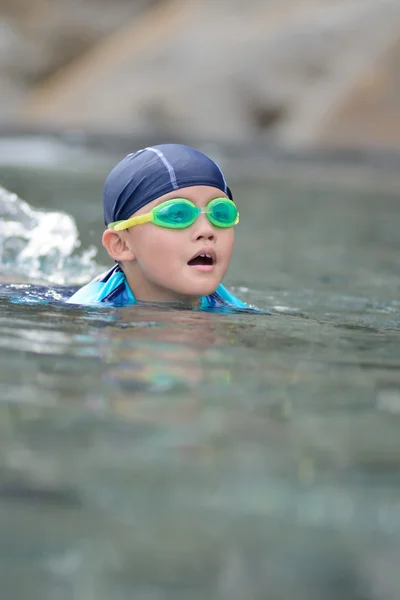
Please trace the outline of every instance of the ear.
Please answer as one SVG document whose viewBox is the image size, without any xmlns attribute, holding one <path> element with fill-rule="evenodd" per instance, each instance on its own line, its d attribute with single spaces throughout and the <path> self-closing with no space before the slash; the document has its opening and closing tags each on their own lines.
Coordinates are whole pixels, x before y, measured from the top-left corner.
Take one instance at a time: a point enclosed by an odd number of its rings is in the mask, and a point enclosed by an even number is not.
<svg viewBox="0 0 400 600">
<path fill-rule="evenodd" d="M 128 246 L 122 234 L 124 232 L 118 232 L 111 229 L 106 229 L 103 234 L 102 239 L 102 243 L 104 247 L 107 251 L 110 256 L 116 261 L 120 262 L 127 261 L 131 261 L 135 259 L 135 256 L 131 249 Z"/>
</svg>

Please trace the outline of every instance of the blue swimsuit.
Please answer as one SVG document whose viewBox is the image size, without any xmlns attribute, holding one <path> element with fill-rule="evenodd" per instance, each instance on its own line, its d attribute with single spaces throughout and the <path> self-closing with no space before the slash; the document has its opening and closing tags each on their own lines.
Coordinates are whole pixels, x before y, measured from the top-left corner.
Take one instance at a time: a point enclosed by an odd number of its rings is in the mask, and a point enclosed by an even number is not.
<svg viewBox="0 0 400 600">
<path fill-rule="evenodd" d="M 108 271 L 99 275 L 86 285 L 77 291 L 72 297 L 67 300 L 68 303 L 76 304 L 89 305 L 103 303 L 111 304 L 115 306 L 123 306 L 135 304 L 136 300 L 129 286 L 125 276 L 119 265 L 116 265 Z M 243 309 L 249 309 L 250 307 L 230 293 L 221 283 L 215 292 L 207 296 L 201 297 L 200 310 L 205 310 L 223 307 L 227 307 Z"/>
</svg>

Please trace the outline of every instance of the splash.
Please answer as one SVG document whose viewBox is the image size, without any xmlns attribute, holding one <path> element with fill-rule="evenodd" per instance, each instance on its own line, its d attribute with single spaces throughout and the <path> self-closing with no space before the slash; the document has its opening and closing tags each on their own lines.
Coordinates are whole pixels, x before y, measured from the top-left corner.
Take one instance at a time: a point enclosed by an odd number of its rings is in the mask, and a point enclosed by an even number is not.
<svg viewBox="0 0 400 600">
<path fill-rule="evenodd" d="M 13 193 L 0 186 L 0 269 L 5 276 L 10 275 L 13 279 L 19 277 L 42 282 L 60 284 L 79 284 L 87 282 L 100 269 L 94 260 L 97 250 L 94 246 L 80 252 L 76 252 L 81 245 L 75 221 L 70 215 L 62 212 L 50 212 L 42 210 L 35 210 L 26 202 Z"/>
</svg>

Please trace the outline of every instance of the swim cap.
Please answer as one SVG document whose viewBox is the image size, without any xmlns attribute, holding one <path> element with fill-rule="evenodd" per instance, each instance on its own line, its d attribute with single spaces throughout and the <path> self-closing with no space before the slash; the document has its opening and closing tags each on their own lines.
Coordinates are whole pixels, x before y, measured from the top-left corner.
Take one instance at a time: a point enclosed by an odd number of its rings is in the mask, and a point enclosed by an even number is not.
<svg viewBox="0 0 400 600">
<path fill-rule="evenodd" d="M 221 190 L 232 200 L 232 195 L 221 170 L 215 162 L 201 152 L 185 145 L 177 144 L 165 144 L 142 149 L 135 153 L 129 154 L 113 168 L 106 180 L 104 187 L 104 219 L 106 225 L 113 222 L 127 219 L 138 210 L 153 200 L 167 193 L 181 188 L 202 185 L 215 187 Z"/>
</svg>

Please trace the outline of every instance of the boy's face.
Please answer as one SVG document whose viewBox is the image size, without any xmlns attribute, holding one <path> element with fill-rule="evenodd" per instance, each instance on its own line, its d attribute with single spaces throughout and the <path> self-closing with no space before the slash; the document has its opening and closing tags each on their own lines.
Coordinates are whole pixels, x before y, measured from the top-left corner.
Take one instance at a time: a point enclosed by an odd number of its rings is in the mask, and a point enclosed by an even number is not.
<svg viewBox="0 0 400 600">
<path fill-rule="evenodd" d="M 170 229 L 150 223 L 135 226 L 127 230 L 118 232 L 134 257 L 132 261 L 123 261 L 123 267 L 129 284 L 137 299 L 145 301 L 184 301 L 191 297 L 199 297 L 214 292 L 227 272 L 232 253 L 234 241 L 234 227 L 226 228 L 219 228 L 212 225 L 205 214 L 201 214 L 192 226 L 182 229 Z M 220 189 L 208 186 L 193 186 L 170 192 L 146 205 L 136 212 L 135 216 L 148 213 L 151 209 L 168 200 L 175 198 L 186 198 L 202 209 L 214 198 L 227 197 Z M 190 262 L 198 253 L 211 255 L 213 264 L 202 264 L 201 259 Z"/>
</svg>

